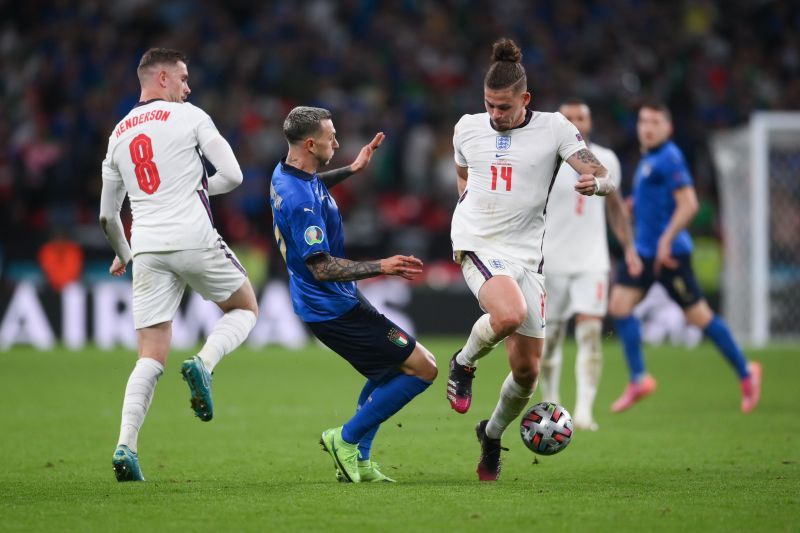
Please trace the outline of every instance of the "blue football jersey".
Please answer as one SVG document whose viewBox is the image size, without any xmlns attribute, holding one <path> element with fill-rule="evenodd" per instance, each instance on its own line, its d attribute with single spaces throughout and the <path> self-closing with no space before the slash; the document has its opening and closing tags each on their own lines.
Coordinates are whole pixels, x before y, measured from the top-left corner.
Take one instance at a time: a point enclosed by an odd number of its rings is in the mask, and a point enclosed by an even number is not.
<svg viewBox="0 0 800 533">
<path fill-rule="evenodd" d="M 676 207 L 673 193 L 676 189 L 686 186 L 692 186 L 693 181 L 681 151 L 671 140 L 646 153 L 642 158 L 636 170 L 633 187 L 635 226 L 635 245 L 640 256 L 647 258 L 655 257 L 659 239 L 667 227 Z M 693 248 L 692 241 L 688 231 L 684 229 L 675 238 L 672 244 L 672 255 L 690 254 Z"/>
<path fill-rule="evenodd" d="M 274 233 L 280 250 L 286 262 L 289 275 L 289 284 L 294 310 L 304 322 L 319 322 L 339 318 L 358 304 L 355 282 L 327 282 L 317 281 L 305 263 L 310 256 L 320 253 L 327 253 L 335 257 L 344 257 L 344 239 L 342 221 L 337 205 L 325 186 L 316 174 L 310 174 L 289 165 L 283 159 L 275 168 L 271 178 L 270 203 L 272 208 Z"/>
</svg>

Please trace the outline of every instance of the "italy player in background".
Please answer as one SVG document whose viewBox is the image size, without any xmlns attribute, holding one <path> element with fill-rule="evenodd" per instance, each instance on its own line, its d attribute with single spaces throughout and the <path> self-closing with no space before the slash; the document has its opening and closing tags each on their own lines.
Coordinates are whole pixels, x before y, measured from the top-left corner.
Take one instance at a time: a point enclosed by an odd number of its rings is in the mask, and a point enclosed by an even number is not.
<svg viewBox="0 0 800 533">
<path fill-rule="evenodd" d="M 611 407 L 614 412 L 624 411 L 655 390 L 657 381 L 646 372 L 642 350 L 640 323 L 631 313 L 654 281 L 661 283 L 674 301 L 682 307 L 688 322 L 702 329 L 733 368 L 740 381 L 742 395 L 741 410 L 748 413 L 756 407 L 760 396 L 761 367 L 759 363 L 749 363 L 732 336 L 727 324 L 711 310 L 700 289 L 691 266 L 692 241 L 686 228 L 698 210 L 698 203 L 692 179 L 681 151 L 670 139 L 672 132 L 671 114 L 666 106 L 660 103 L 648 103 L 640 108 L 637 125 L 637 132 L 643 156 L 637 168 L 633 185 L 636 248 L 643 261 L 644 269 L 640 276 L 633 276 L 622 263 L 617 273 L 617 283 L 611 291 L 609 310 L 615 322 L 617 333 L 622 341 L 631 379 L 622 395 Z"/>
<path fill-rule="evenodd" d="M 367 165 L 385 136 L 380 132 L 361 152 L 351 166 L 317 174 L 318 169 L 328 164 L 338 146 L 330 112 L 322 108 L 296 107 L 286 117 L 283 129 L 289 147 L 288 156 L 276 166 L 272 175 L 270 194 L 275 237 L 288 268 L 290 291 L 295 312 L 309 327 L 318 339 L 346 360 L 367 379 L 358 399 L 356 414 L 342 426 L 323 431 L 320 443 L 333 459 L 338 480 L 349 482 L 391 482 L 370 459 L 372 442 L 381 424 L 430 386 L 437 374 L 434 356 L 410 335 L 377 311 L 357 290 L 355 280 L 384 275 L 397 275 L 410 280 L 422 272 L 422 262 L 415 257 L 398 255 L 386 259 L 359 262 L 345 259 L 342 219 L 335 201 L 327 190 Z"/>
</svg>

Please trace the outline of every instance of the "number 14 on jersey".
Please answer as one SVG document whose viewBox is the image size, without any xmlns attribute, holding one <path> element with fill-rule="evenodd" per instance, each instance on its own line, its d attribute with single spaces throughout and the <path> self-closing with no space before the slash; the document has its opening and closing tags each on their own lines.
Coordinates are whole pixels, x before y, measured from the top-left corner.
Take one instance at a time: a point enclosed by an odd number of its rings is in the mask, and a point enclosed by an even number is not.
<svg viewBox="0 0 800 533">
<path fill-rule="evenodd" d="M 491 187 L 493 191 L 498 189 L 498 177 L 505 182 L 505 191 L 511 191 L 512 183 L 512 166 L 501 166 L 499 170 L 497 166 L 493 165 L 491 167 L 492 180 Z M 500 184 L 501 189 L 504 184 Z"/>
</svg>

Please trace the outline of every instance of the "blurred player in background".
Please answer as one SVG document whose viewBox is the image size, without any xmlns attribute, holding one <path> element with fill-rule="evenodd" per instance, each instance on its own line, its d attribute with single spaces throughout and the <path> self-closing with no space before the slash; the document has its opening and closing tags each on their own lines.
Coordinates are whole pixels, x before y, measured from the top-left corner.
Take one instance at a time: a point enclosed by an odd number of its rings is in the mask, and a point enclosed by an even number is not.
<svg viewBox="0 0 800 533">
<path fill-rule="evenodd" d="M 381 132 L 362 149 L 354 163 L 347 167 L 318 174 L 318 169 L 328 164 L 338 146 L 330 112 L 321 108 L 295 107 L 284 121 L 284 134 L 289 145 L 288 156 L 276 166 L 272 176 L 270 194 L 275 236 L 290 275 L 289 285 L 295 312 L 310 328 L 319 340 L 346 360 L 367 379 L 358 399 L 356 414 L 342 426 L 323 431 L 320 443 L 333 459 L 338 480 L 349 482 L 392 482 L 370 458 L 373 439 L 381 424 L 431 385 L 437 374 L 434 356 L 411 336 L 376 310 L 357 290 L 356 280 L 383 275 L 394 275 L 412 279 L 422 272 L 422 262 L 415 257 L 398 255 L 380 260 L 359 262 L 345 259 L 342 219 L 335 201 L 327 190 L 367 165 L 385 136 Z"/>
<path fill-rule="evenodd" d="M 258 311 L 255 294 L 243 268 L 214 228 L 208 197 L 230 191 L 242 182 L 242 173 L 232 150 L 206 113 L 186 101 L 190 93 L 186 57 L 178 51 L 158 48 L 148 50 L 141 59 L 137 72 L 141 86 L 140 101 L 128 115 L 117 124 L 109 139 L 108 151 L 102 166 L 103 187 L 101 195 L 100 224 L 116 254 L 109 271 L 114 276 L 124 275 L 128 261 L 133 260 L 133 315 L 138 337 L 138 361 L 128 380 L 123 403 L 120 437 L 113 458 L 113 465 L 118 481 L 144 480 L 138 461 L 137 448 L 138 434 L 152 400 L 157 381 L 163 372 L 170 347 L 173 320 L 187 284 L 206 299 L 215 302 L 224 313 L 198 354 L 183 363 L 181 371 L 191 390 L 191 403 L 196 415 L 205 422 L 212 419 L 211 373 L 222 357 L 240 345 L 255 325 Z M 126 192 L 129 198 L 133 219 L 130 248 L 125 237 L 119 214 Z M 213 176 L 207 176 L 202 157 L 206 157 L 218 171 Z"/>
<path fill-rule="evenodd" d="M 615 191 L 605 197 L 590 198 L 577 193 L 574 189 L 574 183 L 579 177 L 578 173 L 568 165 L 562 164 L 553 186 L 547 208 L 544 252 L 547 256 L 545 267 L 547 302 L 546 310 L 548 331 L 541 366 L 540 380 L 543 400 L 559 403 L 559 385 L 563 356 L 563 345 L 568 320 L 574 313 L 577 350 L 575 367 L 576 383 L 576 401 L 573 418 L 575 428 L 596 430 L 597 426 L 592 413 L 602 369 L 602 318 L 606 315 L 610 264 L 606 233 L 606 209 L 611 228 L 624 249 L 625 263 L 632 276 L 639 276 L 642 266 L 635 248 L 627 210 L 620 195 Z M 576 126 L 590 150 L 608 171 L 617 188 L 621 179 L 621 168 L 617 156 L 610 149 L 588 142 L 592 127 L 591 113 L 587 104 L 580 99 L 570 99 L 560 106 L 559 111 Z"/>
<path fill-rule="evenodd" d="M 501 388 L 499 401 L 490 419 L 479 422 L 475 432 L 481 445 L 481 457 L 477 471 L 480 480 L 497 480 L 500 472 L 501 437 L 506 428 L 523 410 L 534 392 L 545 335 L 545 294 L 542 250 L 545 215 L 550 191 L 561 161 L 567 161 L 580 175 L 574 187 L 579 193 L 605 195 L 615 190 L 605 168 L 587 148 L 578 130 L 560 113 L 535 112 L 527 108 L 531 100 L 520 49 L 512 40 L 504 39 L 494 43 L 491 66 L 484 79 L 485 113 L 463 116 L 454 128 L 454 146 L 459 198 L 453 217 L 451 233 L 455 260 L 460 263 L 467 283 L 486 313 L 477 320 L 466 343 L 450 360 L 447 394 L 451 407 L 459 413 L 466 413 L 471 404 L 472 382 L 478 361 L 504 339 L 511 369 Z"/>
<path fill-rule="evenodd" d="M 655 390 L 657 381 L 646 373 L 641 343 L 640 322 L 631 313 L 652 283 L 659 282 L 664 286 L 673 300 L 683 308 L 688 323 L 701 328 L 735 370 L 740 381 L 742 395 L 741 410 L 748 413 L 756 407 L 760 396 L 761 368 L 759 363 L 748 363 L 725 322 L 711 310 L 703 296 L 691 266 L 692 241 L 686 228 L 699 208 L 692 179 L 681 151 L 670 139 L 672 132 L 671 114 L 666 106 L 660 103 L 648 103 L 639 110 L 637 132 L 643 156 L 637 168 L 633 185 L 636 248 L 644 263 L 643 272 L 637 276 L 621 265 L 610 297 L 609 310 L 615 321 L 617 333 L 622 341 L 631 379 L 622 395 L 611 407 L 614 412 L 624 411 Z"/>
</svg>

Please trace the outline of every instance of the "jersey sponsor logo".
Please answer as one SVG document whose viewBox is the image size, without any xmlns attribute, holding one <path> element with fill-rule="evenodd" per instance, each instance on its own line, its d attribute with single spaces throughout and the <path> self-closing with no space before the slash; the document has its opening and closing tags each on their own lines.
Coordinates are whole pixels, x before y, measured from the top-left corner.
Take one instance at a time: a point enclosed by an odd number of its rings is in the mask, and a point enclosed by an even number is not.
<svg viewBox="0 0 800 533">
<path fill-rule="evenodd" d="M 495 158 L 502 158 L 507 156 L 511 154 L 506 153 L 504 154 L 496 153 L 495 156 Z"/>
<path fill-rule="evenodd" d="M 506 269 L 504 261 L 497 259 L 490 259 L 489 262 L 490 266 L 494 269 L 498 270 L 502 270 Z"/>
<path fill-rule="evenodd" d="M 496 136 L 496 146 L 497 150 L 507 150 L 510 148 L 511 140 L 511 136 Z"/>
<path fill-rule="evenodd" d="M 320 227 L 316 226 L 310 226 L 305 230 L 304 235 L 304 240 L 309 246 L 321 243 L 324 239 L 324 232 Z"/>
<path fill-rule="evenodd" d="M 651 174 L 652 170 L 652 168 L 650 164 L 645 163 L 642 167 L 642 176 L 646 178 L 647 177 Z"/>
<path fill-rule="evenodd" d="M 313 214 L 313 209 L 305 207 L 302 209 L 307 212 L 309 212 Z"/>
<path fill-rule="evenodd" d="M 576 139 L 581 142 L 584 141 L 584 140 L 581 134 L 579 133 L 576 134 Z"/>
<path fill-rule="evenodd" d="M 388 340 L 399 347 L 403 347 L 407 346 L 409 342 L 408 337 L 405 333 L 396 328 L 392 327 L 389 331 L 387 336 Z"/>
</svg>

